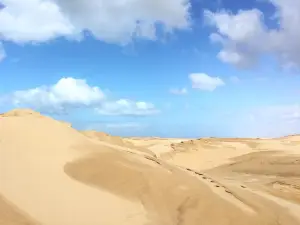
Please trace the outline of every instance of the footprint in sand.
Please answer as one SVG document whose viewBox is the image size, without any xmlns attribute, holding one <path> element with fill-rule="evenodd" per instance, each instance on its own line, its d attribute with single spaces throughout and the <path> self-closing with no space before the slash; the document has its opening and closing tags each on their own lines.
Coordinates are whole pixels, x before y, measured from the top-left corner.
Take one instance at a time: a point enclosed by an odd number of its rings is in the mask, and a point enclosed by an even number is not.
<svg viewBox="0 0 300 225">
<path fill-rule="evenodd" d="M 196 174 L 202 176 L 204 174 L 197 172 L 195 172 Z"/>
<path fill-rule="evenodd" d="M 242 202 L 233 195 L 233 193 L 224 186 L 220 184 L 216 181 L 200 173 L 187 168 L 185 169 L 198 175 L 203 179 L 207 181 L 203 183 L 205 183 L 217 194 L 228 201 L 229 201 L 236 205 L 240 207 L 244 210 L 250 213 L 255 213 L 255 211 L 250 207 Z M 223 191 L 227 193 L 229 194 L 222 194 Z M 246 188 L 245 186 L 241 185 L 242 188 Z M 215 186 L 212 186 L 213 185 Z"/>
<path fill-rule="evenodd" d="M 230 193 L 228 194 L 232 194 L 232 192 L 226 189 L 225 188 L 225 192 Z"/>
</svg>

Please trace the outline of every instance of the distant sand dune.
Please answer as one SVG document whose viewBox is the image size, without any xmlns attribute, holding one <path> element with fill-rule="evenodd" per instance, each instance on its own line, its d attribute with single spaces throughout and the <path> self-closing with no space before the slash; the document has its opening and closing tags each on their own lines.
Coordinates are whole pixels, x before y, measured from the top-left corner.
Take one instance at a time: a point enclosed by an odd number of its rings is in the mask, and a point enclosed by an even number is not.
<svg viewBox="0 0 300 225">
<path fill-rule="evenodd" d="M 103 142 L 110 144 L 109 146 L 115 145 L 112 147 L 118 148 L 122 147 L 123 148 L 127 148 L 128 151 L 131 151 L 137 153 L 144 153 L 148 155 L 155 156 L 156 156 L 150 149 L 144 148 L 141 146 L 137 146 L 132 143 L 124 138 L 119 137 L 115 136 L 112 136 L 103 132 L 89 131 L 82 131 L 83 134 L 88 137 L 94 140 Z"/>
<path fill-rule="evenodd" d="M 300 156 L 283 155 L 279 152 L 273 151 L 271 152 L 256 152 L 248 154 L 234 158 L 234 162 L 225 165 L 218 168 L 218 169 L 223 170 L 229 170 L 234 172 L 252 174 L 256 174 L 267 175 L 272 176 L 272 175 L 288 177 L 300 177 Z"/>
</svg>

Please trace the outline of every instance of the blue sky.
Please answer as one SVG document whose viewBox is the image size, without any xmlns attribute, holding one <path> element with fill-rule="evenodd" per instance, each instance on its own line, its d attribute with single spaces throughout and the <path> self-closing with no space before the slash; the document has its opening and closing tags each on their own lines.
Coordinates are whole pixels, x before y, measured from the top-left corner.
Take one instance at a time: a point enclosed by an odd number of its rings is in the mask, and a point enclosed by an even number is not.
<svg viewBox="0 0 300 225">
<path fill-rule="evenodd" d="M 300 32 L 297 27 L 300 22 L 300 0 L 254 0 L 248 1 L 226 0 L 141 0 L 137 1 L 125 0 L 113 0 L 108 2 L 103 0 L 80 1 L 50 0 L 2 0 L 0 15 L 0 111 L 4 112 L 14 108 L 31 108 L 59 119 L 71 122 L 75 128 L 101 130 L 115 135 L 130 136 L 196 137 L 212 136 L 235 137 L 269 137 L 300 133 L 299 75 L 300 57 Z"/>
</svg>

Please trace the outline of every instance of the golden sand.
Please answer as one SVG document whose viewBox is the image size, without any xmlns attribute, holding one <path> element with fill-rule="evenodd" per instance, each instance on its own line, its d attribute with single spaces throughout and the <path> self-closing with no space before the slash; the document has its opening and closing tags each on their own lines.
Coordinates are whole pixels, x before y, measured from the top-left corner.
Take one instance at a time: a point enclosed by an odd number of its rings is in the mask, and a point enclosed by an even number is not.
<svg viewBox="0 0 300 225">
<path fill-rule="evenodd" d="M 182 225 L 258 225 L 300 225 L 300 136 L 294 136 L 275 139 L 228 139 L 208 138 L 195 140 L 148 138 L 128 138 L 114 137 L 107 134 L 93 131 L 77 131 L 69 124 L 51 119 L 30 110 L 16 110 L 0 115 L 0 225 L 40 224 L 45 225 Z"/>
</svg>

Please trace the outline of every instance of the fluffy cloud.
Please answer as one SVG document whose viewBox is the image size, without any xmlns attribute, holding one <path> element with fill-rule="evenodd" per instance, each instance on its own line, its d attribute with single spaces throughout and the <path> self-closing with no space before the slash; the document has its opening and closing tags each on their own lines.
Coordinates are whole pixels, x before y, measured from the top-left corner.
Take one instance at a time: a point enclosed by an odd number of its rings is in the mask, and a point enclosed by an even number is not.
<svg viewBox="0 0 300 225">
<path fill-rule="evenodd" d="M 85 80 L 71 78 L 71 77 L 60 79 L 55 85 L 49 86 L 44 86 L 31 89 L 27 90 L 17 91 L 12 94 L 10 98 L 15 106 L 20 107 L 24 107 L 24 106 L 47 112 L 63 112 L 70 108 L 83 107 L 91 107 L 99 104 L 103 101 L 105 97 L 102 91 L 97 87 L 93 87 L 89 86 Z"/>
<path fill-rule="evenodd" d="M 192 88 L 201 90 L 206 91 L 213 91 L 218 87 L 225 85 L 224 81 L 221 78 L 217 77 L 212 77 L 204 73 L 193 73 L 195 74 L 190 74 L 189 79 L 191 80 L 192 84 Z"/>
<path fill-rule="evenodd" d="M 117 116 L 121 115 L 128 116 L 142 116 L 151 115 L 159 113 L 159 112 L 152 103 L 142 102 L 137 102 L 126 99 L 120 99 L 120 100 L 113 102 L 105 102 L 98 108 L 96 110 L 99 114 L 111 116 Z"/>
<path fill-rule="evenodd" d="M 135 36 L 152 39 L 156 37 L 156 23 L 161 23 L 166 30 L 179 29 L 187 28 L 189 23 L 188 20 L 188 13 L 190 5 L 189 1 L 185 0 L 167 0 L 163 1 L 157 0 L 143 0 L 137 1 L 127 0 L 123 1 L 117 0 L 110 1 L 104 0 L 90 0 L 88 4 L 86 1 L 80 0 L 72 1 L 72 3 L 68 0 L 55 0 L 55 1 L 65 15 L 71 20 L 73 24 L 81 30 L 88 30 L 98 39 L 113 41 L 127 40 Z M 118 22 L 116 22 L 116 18 L 118 18 Z"/>
<path fill-rule="evenodd" d="M 102 90 L 96 86 L 90 86 L 85 80 L 69 77 L 60 79 L 56 84 L 49 86 L 43 86 L 27 90 L 17 91 L 9 95 L 4 98 L 0 98 L 3 104 L 4 99 L 6 103 L 12 103 L 14 107 L 27 107 L 47 113 L 66 113 L 75 108 L 89 108 L 93 109 L 100 114 L 115 116 L 126 115 L 141 116 L 154 114 L 159 112 L 152 103 L 140 102 L 136 102 L 129 100 L 122 99 L 115 101 L 107 99 Z"/>
<path fill-rule="evenodd" d="M 178 95 L 184 95 L 188 93 L 187 89 L 185 88 L 177 89 L 179 88 L 173 88 L 169 90 L 171 94 Z"/>
<path fill-rule="evenodd" d="M 300 32 L 298 28 L 300 21 L 300 0 L 267 0 L 277 8 L 275 14 L 273 17 L 273 21 L 278 20 L 279 29 L 270 29 L 265 25 L 264 20 L 263 13 L 257 9 L 247 10 L 242 10 L 235 14 L 227 11 L 222 11 L 215 13 L 208 11 L 205 12 L 206 17 L 211 24 L 217 28 L 217 32 L 210 36 L 212 41 L 220 43 L 224 48 L 219 52 L 218 57 L 224 62 L 233 64 L 239 67 L 249 67 L 256 63 L 260 56 L 264 54 L 270 54 L 274 56 L 286 67 L 300 66 Z"/>
<path fill-rule="evenodd" d="M 0 37 L 2 39 L 19 43 L 30 42 L 44 42 L 59 37 L 75 38 L 78 39 L 86 30 L 97 39 L 108 42 L 119 43 L 125 43 L 136 37 L 154 40 L 157 36 L 156 25 L 161 24 L 165 31 L 170 32 L 175 29 L 185 29 L 189 27 L 189 12 L 190 4 L 188 0 L 141 0 L 137 1 L 127 0 L 91 0 L 87 1 L 81 0 L 76 0 L 72 1 L 66 0 L 1 0 L 4 6 L 0 12 Z"/>
<path fill-rule="evenodd" d="M 62 13 L 59 7 L 54 3 L 49 0 L 25 0 L 21 1 L 17 0 L 1 0 L 5 7 L 0 12 L 0 29 L 1 39 L 18 43 L 33 42 L 44 42 L 60 36 L 70 36 L 77 32 L 76 27 Z"/>
</svg>

